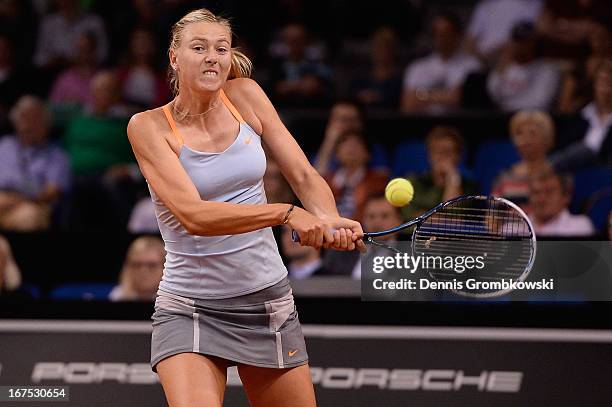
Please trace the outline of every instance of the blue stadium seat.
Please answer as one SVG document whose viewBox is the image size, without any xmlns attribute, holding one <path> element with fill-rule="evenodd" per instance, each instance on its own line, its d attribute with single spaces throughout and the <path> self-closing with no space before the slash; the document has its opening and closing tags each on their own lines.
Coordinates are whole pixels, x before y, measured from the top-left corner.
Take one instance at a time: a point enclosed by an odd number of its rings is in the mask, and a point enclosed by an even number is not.
<svg viewBox="0 0 612 407">
<path fill-rule="evenodd" d="M 609 214 L 612 209 L 612 187 L 608 187 L 599 190 L 592 194 L 586 205 L 586 213 L 591 219 L 597 230 L 602 230 L 606 231 L 606 227 Z"/>
<path fill-rule="evenodd" d="M 52 290 L 49 295 L 51 299 L 66 300 L 103 300 L 107 299 L 115 284 L 111 283 L 69 283 L 58 286 Z"/>
<path fill-rule="evenodd" d="M 389 161 L 388 154 L 385 148 L 382 144 L 371 144 L 371 151 L 370 166 L 376 169 L 389 169 Z M 335 171 L 338 167 L 338 162 L 334 156 L 330 163 L 330 170 Z M 316 165 L 317 153 L 313 153 L 308 155 L 309 162 L 313 165 Z"/>
<path fill-rule="evenodd" d="M 374 168 L 381 169 L 389 169 L 389 161 L 388 154 L 384 146 L 380 144 L 373 144 L 371 147 L 372 150 L 371 153 L 370 165 Z"/>
<path fill-rule="evenodd" d="M 584 209 L 588 199 L 596 192 L 602 189 L 608 188 L 612 188 L 612 169 L 596 168 L 592 168 L 576 172 L 574 179 L 574 189 L 570 208 L 573 213 L 581 213 Z"/>
<path fill-rule="evenodd" d="M 520 159 L 514 145 L 509 141 L 505 140 L 503 141 L 489 141 L 482 144 L 478 147 L 475 157 L 475 164 L 474 171 L 480 183 L 481 193 L 486 194 L 490 193 L 491 188 L 494 181 L 501 171 L 515 163 Z"/>
<path fill-rule="evenodd" d="M 401 143 L 395 148 L 393 156 L 392 172 L 393 176 L 404 176 L 409 173 L 413 173 L 417 174 L 426 171 L 429 167 L 425 143 L 420 141 L 410 141 Z"/>
</svg>

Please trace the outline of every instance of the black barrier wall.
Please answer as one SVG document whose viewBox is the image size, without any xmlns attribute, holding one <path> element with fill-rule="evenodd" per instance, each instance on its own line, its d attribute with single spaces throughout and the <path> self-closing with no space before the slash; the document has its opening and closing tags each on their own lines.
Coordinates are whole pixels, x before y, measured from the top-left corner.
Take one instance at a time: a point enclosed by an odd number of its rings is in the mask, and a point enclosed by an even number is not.
<svg viewBox="0 0 612 407">
<path fill-rule="evenodd" d="M 438 406 L 442 405 L 499 406 L 538 405 L 573 406 L 578 405 L 603 406 L 612 404 L 612 389 L 608 381 L 612 374 L 612 330 L 568 330 L 519 328 L 386 327 L 303 325 L 319 406 Z M 149 366 L 150 326 L 148 322 L 60 321 L 35 321 L 1 320 L 0 328 L 0 386 L 69 386 L 71 400 L 60 404 L 69 406 L 166 406 L 161 386 Z M 224 407 L 240 407 L 248 405 L 235 371 L 230 371 Z M 28 402 L 28 406 L 50 404 Z"/>
</svg>

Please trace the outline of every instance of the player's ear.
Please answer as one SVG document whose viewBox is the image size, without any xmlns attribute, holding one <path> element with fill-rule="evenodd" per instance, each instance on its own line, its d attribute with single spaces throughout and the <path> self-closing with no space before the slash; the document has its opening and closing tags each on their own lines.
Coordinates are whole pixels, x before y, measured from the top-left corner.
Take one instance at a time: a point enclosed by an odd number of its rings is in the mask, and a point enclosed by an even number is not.
<svg viewBox="0 0 612 407">
<path fill-rule="evenodd" d="M 178 71 L 177 57 L 176 52 L 172 49 L 171 48 L 168 52 L 169 59 L 171 68 L 175 71 Z"/>
</svg>

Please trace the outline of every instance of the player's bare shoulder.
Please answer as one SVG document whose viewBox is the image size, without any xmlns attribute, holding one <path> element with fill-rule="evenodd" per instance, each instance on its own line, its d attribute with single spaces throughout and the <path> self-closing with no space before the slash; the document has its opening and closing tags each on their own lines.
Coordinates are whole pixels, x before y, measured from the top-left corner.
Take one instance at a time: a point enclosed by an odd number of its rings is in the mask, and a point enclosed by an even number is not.
<svg viewBox="0 0 612 407">
<path fill-rule="evenodd" d="M 228 97 L 240 112 L 244 118 L 257 132 L 261 134 L 261 120 L 260 120 L 262 108 L 269 102 L 267 97 L 257 82 L 249 78 L 236 78 L 226 82 L 223 88 Z"/>
<path fill-rule="evenodd" d="M 170 136 L 170 129 L 161 106 L 153 109 L 137 113 L 130 118 L 127 129 L 128 137 L 133 146 L 145 144 L 156 143 L 164 140 L 174 148 L 172 144 L 173 140 Z"/>
<path fill-rule="evenodd" d="M 152 131 L 159 127 L 159 123 L 157 123 L 163 116 L 162 108 L 161 107 L 149 110 L 148 110 L 134 114 L 129 120 L 127 129 L 129 135 L 131 139 L 139 134 Z"/>
</svg>

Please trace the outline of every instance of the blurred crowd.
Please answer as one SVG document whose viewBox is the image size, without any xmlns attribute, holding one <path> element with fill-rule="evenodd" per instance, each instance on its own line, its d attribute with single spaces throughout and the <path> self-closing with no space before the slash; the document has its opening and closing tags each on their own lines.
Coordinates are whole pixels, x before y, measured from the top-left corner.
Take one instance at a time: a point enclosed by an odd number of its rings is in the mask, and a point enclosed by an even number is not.
<svg viewBox="0 0 612 407">
<path fill-rule="evenodd" d="M 117 1 L 81 0 L 0 0 L 0 231 L 11 233 L 50 231 L 107 231 L 147 236 L 134 240 L 121 271 L 113 272 L 120 282 L 108 293 L 112 299 L 151 299 L 163 268 L 163 244 L 151 236 L 159 232 L 146 184 L 135 162 L 125 131 L 130 115 L 166 103 L 172 98 L 166 81 L 168 35 L 172 23 L 191 9 L 202 7 L 233 17 L 236 43 L 255 63 L 254 79 L 266 90 L 279 112 L 307 115 L 313 112 L 326 118 L 323 134 L 293 131 L 297 141 L 322 140 L 316 149 L 306 152 L 332 189 L 341 215 L 362 221 L 365 230 L 382 230 L 414 217 L 438 203 L 463 194 L 491 193 L 514 201 L 529 214 L 538 236 L 595 237 L 610 236 L 612 193 L 612 6 L 607 0 L 466 0 L 459 1 L 383 0 L 375 5 L 363 1 L 270 0 L 266 6 L 236 1 L 145 0 Z M 275 231 L 292 279 L 318 275 L 360 275 L 357 254 L 323 253 L 291 243 L 288 231 L 282 228 Z M 368 123 L 373 114 L 398 118 L 431 117 L 434 125 L 426 132 L 391 146 Z M 491 136 L 491 144 L 476 145 L 445 117 L 501 116 L 507 133 Z M 385 184 L 394 176 L 408 177 L 415 186 L 415 200 L 406 208 L 393 208 L 383 197 Z M 7 239 L 0 239 L 0 292 L 15 291 L 22 282 Z M 275 162 L 269 161 L 264 181 L 269 202 L 292 202 L 296 200 Z"/>
</svg>

